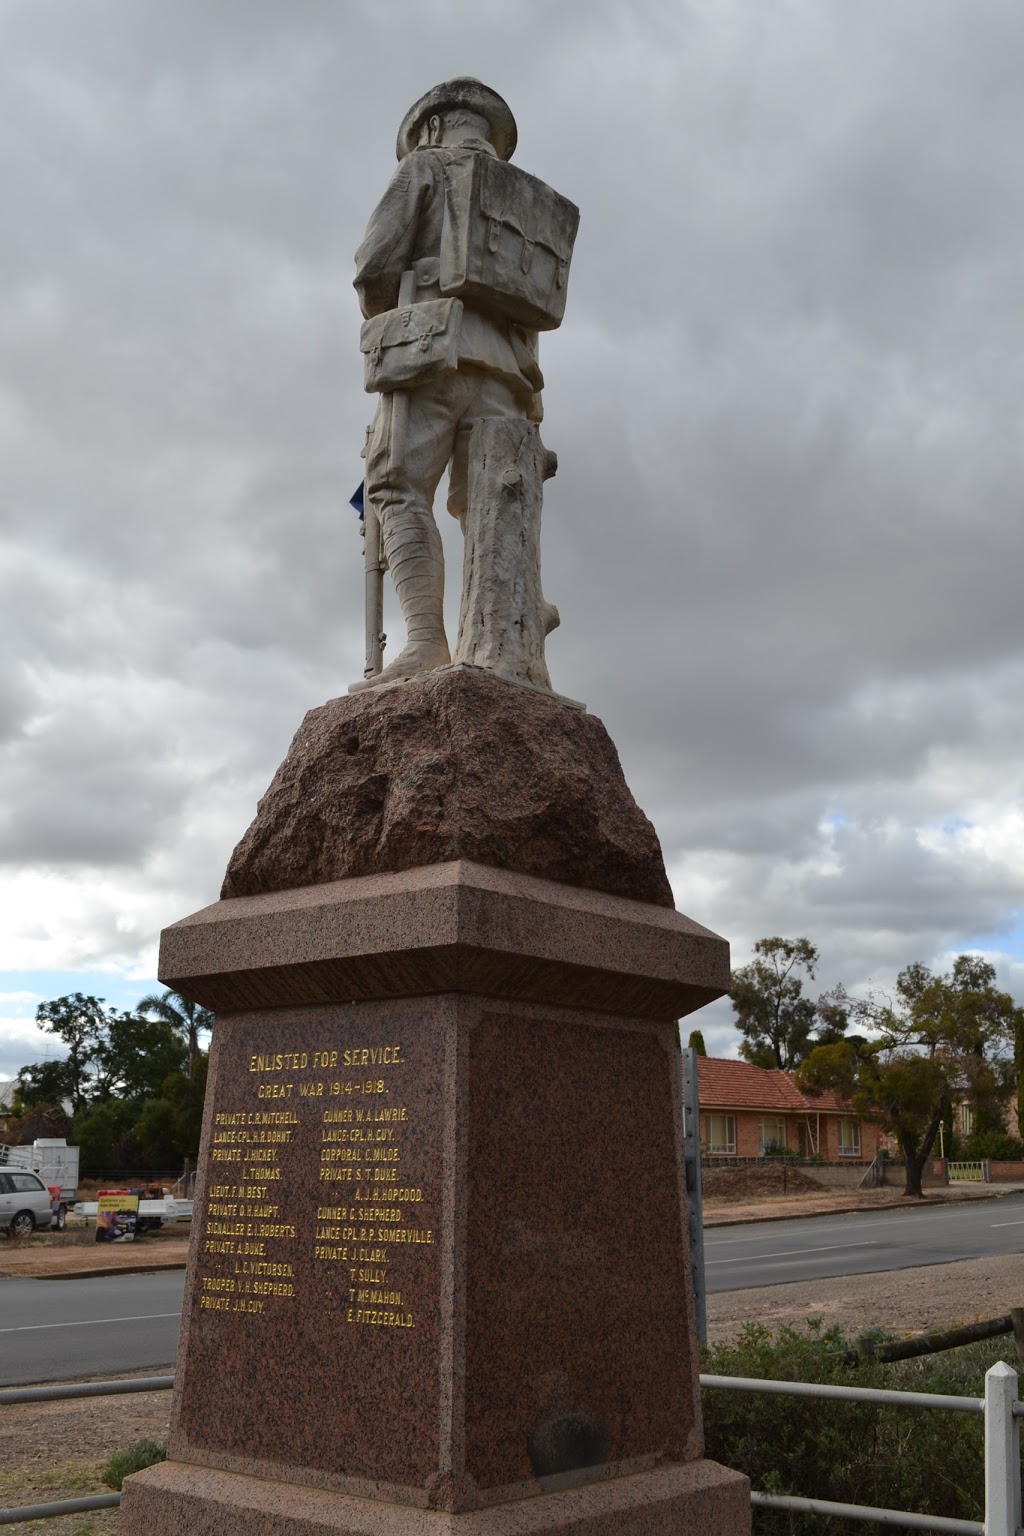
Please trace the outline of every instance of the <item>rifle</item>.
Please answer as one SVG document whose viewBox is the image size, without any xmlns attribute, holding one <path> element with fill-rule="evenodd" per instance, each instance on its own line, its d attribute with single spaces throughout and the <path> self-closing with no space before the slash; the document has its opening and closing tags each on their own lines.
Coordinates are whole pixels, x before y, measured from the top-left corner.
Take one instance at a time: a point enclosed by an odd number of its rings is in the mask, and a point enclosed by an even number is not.
<svg viewBox="0 0 1024 1536">
<path fill-rule="evenodd" d="M 371 502 L 364 501 L 364 514 L 362 526 L 364 541 L 365 658 L 364 679 L 380 674 L 383 664 L 383 653 L 386 643 L 386 635 L 383 630 L 383 578 L 386 567 L 383 552 L 380 522 Z"/>
</svg>

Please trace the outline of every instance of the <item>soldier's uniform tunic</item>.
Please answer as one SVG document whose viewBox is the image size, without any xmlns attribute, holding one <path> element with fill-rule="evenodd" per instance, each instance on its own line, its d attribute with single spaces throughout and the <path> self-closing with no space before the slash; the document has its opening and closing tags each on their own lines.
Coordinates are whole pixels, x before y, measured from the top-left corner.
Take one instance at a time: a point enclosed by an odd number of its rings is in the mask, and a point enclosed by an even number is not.
<svg viewBox="0 0 1024 1536">
<path fill-rule="evenodd" d="M 448 510 L 461 517 L 466 507 L 466 465 L 469 433 L 475 419 L 497 416 L 539 420 L 543 380 L 536 359 L 536 334 L 498 315 L 464 303 L 457 372 L 403 392 L 405 403 L 396 413 L 393 395 L 384 394 L 368 438 L 365 491 L 380 521 L 384 551 L 407 624 L 409 644 L 437 649 L 436 666 L 448 658 L 443 622 L 443 557 L 440 535 L 433 517 L 433 499 L 445 468 L 451 464 Z M 494 147 L 483 139 L 467 139 L 455 147 L 423 146 L 406 153 L 370 220 L 356 259 L 355 285 L 365 318 L 398 307 L 401 276 L 410 269 L 416 274 L 414 303 L 441 297 L 438 279 L 447 165 L 477 154 L 495 155 Z"/>
</svg>

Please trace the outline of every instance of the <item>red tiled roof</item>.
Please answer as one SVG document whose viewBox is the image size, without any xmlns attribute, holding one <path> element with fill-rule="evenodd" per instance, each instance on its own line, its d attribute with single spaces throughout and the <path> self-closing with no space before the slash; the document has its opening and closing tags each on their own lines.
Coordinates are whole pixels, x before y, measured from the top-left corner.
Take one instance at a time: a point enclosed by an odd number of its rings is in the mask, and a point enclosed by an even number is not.
<svg viewBox="0 0 1024 1536">
<path fill-rule="evenodd" d="M 764 1069 L 739 1060 L 698 1057 L 698 1096 L 700 1107 L 718 1107 L 732 1109 L 752 1109 L 794 1113 L 818 1112 L 833 1113 L 848 1113 L 851 1107 L 827 1089 L 813 1096 L 798 1091 L 791 1074 L 778 1069 Z"/>
</svg>

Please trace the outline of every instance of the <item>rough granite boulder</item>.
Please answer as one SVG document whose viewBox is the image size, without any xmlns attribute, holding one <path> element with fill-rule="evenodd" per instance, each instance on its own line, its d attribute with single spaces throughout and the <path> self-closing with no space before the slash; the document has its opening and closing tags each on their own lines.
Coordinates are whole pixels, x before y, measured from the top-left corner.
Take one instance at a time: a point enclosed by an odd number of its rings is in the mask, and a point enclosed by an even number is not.
<svg viewBox="0 0 1024 1536">
<path fill-rule="evenodd" d="M 307 713 L 250 826 L 230 859 L 221 894 L 228 899 L 462 859 L 672 908 L 674 904 L 657 835 L 627 788 L 614 744 L 599 719 L 551 695 L 510 684 L 479 668 L 458 666 L 393 687 L 337 698 Z"/>
</svg>

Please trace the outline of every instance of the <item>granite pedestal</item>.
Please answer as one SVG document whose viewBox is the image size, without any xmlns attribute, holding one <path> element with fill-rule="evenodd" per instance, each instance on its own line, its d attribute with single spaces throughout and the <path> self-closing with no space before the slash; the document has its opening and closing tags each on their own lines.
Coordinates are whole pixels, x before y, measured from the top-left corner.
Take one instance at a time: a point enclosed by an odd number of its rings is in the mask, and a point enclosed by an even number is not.
<svg viewBox="0 0 1024 1536">
<path fill-rule="evenodd" d="M 728 988 L 728 949 L 723 940 L 669 908 L 457 860 L 405 871 L 224 900 L 164 932 L 160 977 L 217 1012 L 167 1463 L 126 1481 L 120 1528 L 131 1536 L 350 1533 L 518 1532 L 673 1533 L 749 1531 L 747 1479 L 703 1460 L 684 1191 L 680 1181 L 680 1082 L 675 1020 Z"/>
</svg>

